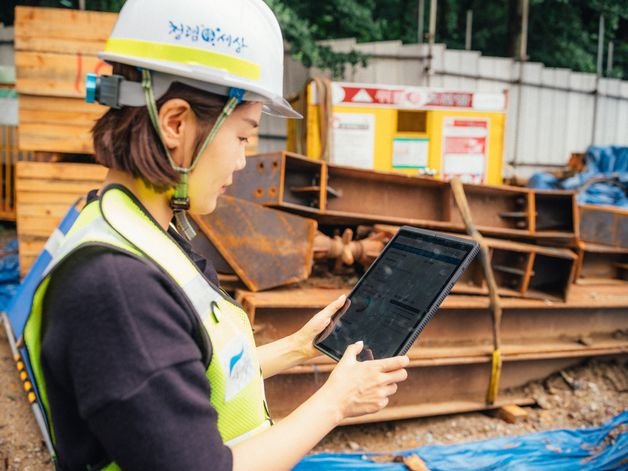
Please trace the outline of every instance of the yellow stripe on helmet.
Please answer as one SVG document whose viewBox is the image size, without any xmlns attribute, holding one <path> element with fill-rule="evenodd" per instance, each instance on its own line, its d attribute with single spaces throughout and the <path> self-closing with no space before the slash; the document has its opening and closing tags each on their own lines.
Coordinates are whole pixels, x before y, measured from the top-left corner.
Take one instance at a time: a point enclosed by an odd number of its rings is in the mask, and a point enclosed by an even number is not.
<svg viewBox="0 0 628 471">
<path fill-rule="evenodd" d="M 225 70 L 234 75 L 251 80 L 259 80 L 261 73 L 261 69 L 259 65 L 253 62 L 224 54 L 197 48 L 145 41 L 131 39 L 111 38 L 106 43 L 105 53 L 139 57 L 145 59 L 161 60 L 186 64 L 197 64 L 218 69 Z"/>
</svg>

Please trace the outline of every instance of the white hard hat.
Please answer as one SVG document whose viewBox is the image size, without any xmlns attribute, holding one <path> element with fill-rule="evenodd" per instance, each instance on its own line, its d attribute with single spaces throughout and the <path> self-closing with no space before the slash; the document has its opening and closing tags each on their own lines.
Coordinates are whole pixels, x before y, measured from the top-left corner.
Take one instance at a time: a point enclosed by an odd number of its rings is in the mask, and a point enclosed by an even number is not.
<svg viewBox="0 0 628 471">
<path fill-rule="evenodd" d="M 243 101 L 262 101 L 264 112 L 275 116 L 301 118 L 283 97 L 283 41 L 279 25 L 272 11 L 262 0 L 142 0 L 126 0 L 104 50 L 99 57 L 106 61 L 121 63 L 151 70 L 155 81 L 155 94 L 158 99 L 173 81 L 179 81 L 201 89 L 227 96 L 232 88 L 244 90 Z M 140 107 L 143 103 L 143 94 L 132 86 L 121 89 L 120 104 Z"/>
</svg>

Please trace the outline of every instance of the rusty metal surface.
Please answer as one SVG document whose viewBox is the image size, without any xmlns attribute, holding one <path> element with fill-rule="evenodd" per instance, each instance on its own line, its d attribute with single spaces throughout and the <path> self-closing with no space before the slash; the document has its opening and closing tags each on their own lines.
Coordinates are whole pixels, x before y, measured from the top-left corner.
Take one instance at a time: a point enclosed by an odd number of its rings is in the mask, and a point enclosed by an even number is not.
<svg viewBox="0 0 628 471">
<path fill-rule="evenodd" d="M 247 167 L 234 176 L 234 184 L 228 190 L 228 194 L 261 204 L 280 207 L 288 211 L 310 214 L 322 224 L 332 225 L 374 223 L 408 224 L 420 227 L 465 231 L 457 211 L 448 183 L 432 178 L 329 165 L 324 162 L 311 160 L 295 154 L 282 152 L 247 157 Z M 574 195 L 567 192 L 544 192 L 515 187 L 466 184 L 465 189 L 476 226 L 484 233 L 504 236 L 548 238 L 559 240 L 576 238 Z"/>
<path fill-rule="evenodd" d="M 500 295 L 504 296 L 551 300 L 558 301 L 567 299 L 570 287 L 575 275 L 576 265 L 578 258 L 576 254 L 570 250 L 552 247 L 545 247 L 529 244 L 489 238 L 484 238 L 489 250 L 489 255 Z M 452 290 L 455 293 L 482 294 L 489 294 L 484 274 L 479 259 L 476 258 Z M 373 230 L 377 233 L 385 233 L 391 236 L 399 229 L 395 226 L 376 225 Z M 470 236 L 460 236 L 466 239 Z"/>
<path fill-rule="evenodd" d="M 341 215 L 348 213 L 364 216 L 371 220 L 390 218 L 450 223 L 449 209 L 446 203 L 449 197 L 449 189 L 446 183 L 428 178 L 410 176 L 328 165 L 327 169 L 328 177 L 328 185 L 336 191 L 339 196 L 328 198 L 325 213 L 329 215 Z"/>
<path fill-rule="evenodd" d="M 598 286 L 594 292 L 583 286 L 574 286 L 569 301 L 556 303 L 529 299 L 503 299 L 502 340 L 503 368 L 497 405 L 527 400 L 507 396 L 507 390 L 541 378 L 591 357 L 628 355 L 628 291 L 612 286 Z M 492 325 L 487 296 L 452 296 L 447 298 L 437 313 L 408 353 L 411 360 L 408 380 L 403 383 L 387 408 L 377 414 L 356 419 L 353 423 L 380 421 L 484 409 L 486 388 L 489 382 L 492 353 Z M 281 338 L 297 330 L 317 312 L 349 287 L 328 290 L 297 288 L 255 293 L 241 291 L 237 294 L 253 322 L 256 342 L 262 344 Z M 328 357 L 322 356 L 265 381 L 271 410 L 276 418 L 284 417 L 314 393 L 325 381 L 334 364 Z"/>
<path fill-rule="evenodd" d="M 539 235 L 552 235 L 556 237 L 576 237 L 578 232 L 577 219 L 577 207 L 575 197 L 575 193 L 563 191 L 553 191 L 531 190 L 534 198 L 535 218 L 535 233 Z"/>
<path fill-rule="evenodd" d="M 448 413 L 485 408 L 484 400 L 490 373 L 490 362 L 468 364 L 408 367 L 408 380 L 399 384 L 398 392 L 390 398 L 389 406 L 378 414 L 355 419 L 346 423 L 356 423 L 407 418 Z M 274 417 L 279 419 L 286 416 L 318 390 L 328 377 L 328 373 L 318 372 L 314 368 L 310 373 L 277 375 L 264 382 L 271 413 Z M 504 361 L 500 391 L 502 395 L 507 389 L 522 386 L 528 382 L 544 378 L 555 372 L 579 363 L 582 359 L 575 358 L 523 361 Z"/>
<path fill-rule="evenodd" d="M 324 166 L 321 162 L 310 160 L 298 155 L 285 152 L 262 154 L 247 157 L 247 164 L 245 168 L 234 175 L 233 185 L 227 189 L 227 194 L 236 197 L 260 204 L 272 206 L 294 207 L 303 211 L 317 211 L 321 209 L 324 200 L 325 182 Z"/>
<path fill-rule="evenodd" d="M 627 281 L 626 272 L 626 266 L 628 263 L 628 249 L 596 244 L 580 242 L 578 251 L 579 255 L 577 274 L 579 283 L 588 284 L 606 284 L 618 281 Z M 628 283 L 625 286 L 628 291 Z"/>
<path fill-rule="evenodd" d="M 580 237 L 582 241 L 628 249 L 628 211 L 624 209 L 608 207 L 603 207 L 587 205 L 579 206 L 580 220 Z"/>
<path fill-rule="evenodd" d="M 538 346 L 543 349 L 578 349 L 582 346 L 581 339 L 587 337 L 598 336 L 600 344 L 616 335 L 628 347 L 628 337 L 617 332 L 628 332 L 628 307 L 618 308 L 572 308 L 520 309 L 504 307 L 502 326 L 502 339 L 504 346 Z M 490 347 L 492 341 L 490 313 L 488 309 L 463 308 L 441 308 L 419 337 L 416 348 L 447 346 L 451 348 L 468 346 L 479 347 Z M 256 342 L 260 345 L 279 339 L 296 331 L 317 312 L 324 306 L 308 308 L 256 308 L 253 313 Z"/>
<path fill-rule="evenodd" d="M 284 285 L 307 279 L 311 270 L 313 258 L 313 242 L 317 227 L 315 221 L 268 208 L 243 200 L 223 195 L 218 201 L 216 210 L 208 216 L 193 216 L 194 221 L 198 226 L 202 233 L 250 290 L 256 291 Z M 208 252 L 200 255 L 212 255 Z M 200 243 L 195 248 L 199 249 Z"/>
</svg>

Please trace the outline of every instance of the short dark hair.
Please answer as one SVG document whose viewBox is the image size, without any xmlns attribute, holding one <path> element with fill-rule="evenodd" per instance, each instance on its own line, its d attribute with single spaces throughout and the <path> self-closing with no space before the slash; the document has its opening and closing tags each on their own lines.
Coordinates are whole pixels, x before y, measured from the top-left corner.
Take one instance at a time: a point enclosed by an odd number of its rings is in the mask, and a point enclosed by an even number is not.
<svg viewBox="0 0 628 471">
<path fill-rule="evenodd" d="M 146 107 L 127 107 L 120 109 L 109 109 L 102 117 L 98 119 L 92 129 L 95 157 L 97 162 L 109 168 L 123 171 L 143 180 L 150 187 L 156 191 L 163 192 L 175 186 L 179 180 L 179 175 L 171 166 L 160 139 L 152 124 Z M 201 145 L 226 103 L 226 97 L 200 90 L 175 81 L 157 102 L 158 110 L 168 100 L 178 98 L 187 101 L 200 123 L 196 138 L 195 153 L 199 150 Z M 142 76 L 136 68 L 121 64 L 113 64 L 113 73 L 134 81 L 140 81 Z"/>
</svg>

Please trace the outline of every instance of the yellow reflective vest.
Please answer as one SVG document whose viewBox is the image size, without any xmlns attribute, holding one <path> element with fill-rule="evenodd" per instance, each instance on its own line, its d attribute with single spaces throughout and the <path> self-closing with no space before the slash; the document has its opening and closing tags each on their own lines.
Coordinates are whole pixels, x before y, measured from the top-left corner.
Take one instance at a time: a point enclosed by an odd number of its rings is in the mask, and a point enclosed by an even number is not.
<svg viewBox="0 0 628 471">
<path fill-rule="evenodd" d="M 266 404 L 263 381 L 251 327 L 246 313 L 227 295 L 208 281 L 178 244 L 158 224 L 135 197 L 125 188 L 119 185 L 110 185 L 102 193 L 101 197 L 85 207 L 67 235 L 59 251 L 47 270 L 34 295 L 31 311 L 24 330 L 24 339 L 43 411 L 47 419 L 51 438 L 55 444 L 54 428 L 41 363 L 41 349 L 44 296 L 57 267 L 67 257 L 85 246 L 97 245 L 123 252 L 156 266 L 178 286 L 199 318 L 212 343 L 212 353 L 206 375 L 211 385 L 211 403 L 218 413 L 218 429 L 226 445 L 232 445 L 267 428 L 272 424 Z M 106 470 L 120 469 L 113 462 Z"/>
</svg>

